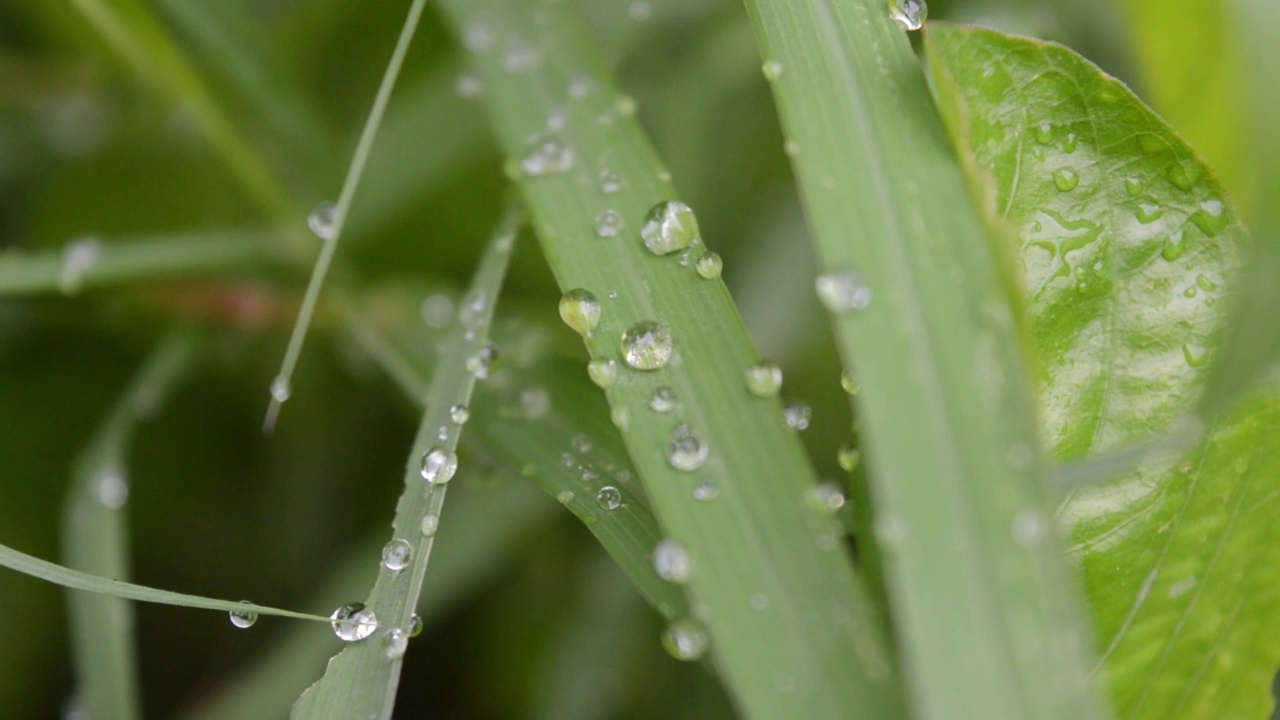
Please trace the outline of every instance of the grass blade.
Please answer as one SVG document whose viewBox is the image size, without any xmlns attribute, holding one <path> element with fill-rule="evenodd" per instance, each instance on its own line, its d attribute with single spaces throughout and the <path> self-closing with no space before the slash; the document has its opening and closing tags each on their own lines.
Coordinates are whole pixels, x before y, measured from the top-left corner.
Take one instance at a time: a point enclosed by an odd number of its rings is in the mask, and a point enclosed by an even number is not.
<svg viewBox="0 0 1280 720">
<path fill-rule="evenodd" d="M 847 309 L 859 303 L 831 303 L 840 355 L 864 388 L 857 398 L 873 508 L 875 537 L 886 581 L 908 695 L 916 718 L 985 717 L 1104 718 L 1101 700 L 1085 678 L 1088 666 L 1078 615 L 1081 604 L 1050 522 L 1052 512 L 1016 323 L 1017 305 L 1006 291 L 998 261 L 966 197 L 965 186 L 906 36 L 879 0 L 791 2 L 747 0 L 815 235 L 822 269 L 828 273 L 847 273 L 874 298 L 861 311 Z M 1018 535 L 1018 527 L 1036 527 L 1032 535 Z"/>
<path fill-rule="evenodd" d="M 876 717 L 895 717 L 900 702 L 881 622 L 861 588 L 831 518 L 810 510 L 815 475 L 776 398 L 752 396 L 742 374 L 759 362 L 721 281 L 702 279 L 692 266 L 648 252 L 637 235 L 647 210 L 676 196 L 655 154 L 633 118 L 634 104 L 616 94 L 599 61 L 586 50 L 572 20 L 562 8 L 506 0 L 479 2 L 449 0 L 441 4 L 485 80 L 492 121 L 523 192 L 548 261 L 562 290 L 586 288 L 604 305 L 599 324 L 585 339 L 594 360 L 615 363 L 618 377 L 606 393 L 614 413 L 628 415 L 622 436 L 665 534 L 682 548 L 692 567 L 688 586 L 710 634 L 713 660 L 744 715 L 752 717 L 845 717 L 855 706 Z M 627 368 L 619 352 L 622 333 L 637 321 L 661 321 L 670 331 L 675 358 L 660 369 L 648 373 Z M 705 448 L 706 462 L 690 473 L 675 468 L 667 458 L 693 446 L 695 458 Z M 675 393 L 680 407 L 669 413 L 652 412 L 647 402 L 664 385 Z M 599 237 L 593 221 L 606 211 L 616 212 L 624 227 L 615 237 Z M 694 500 L 697 487 L 714 487 L 720 494 L 713 503 Z M 684 424 L 700 443 L 675 432 Z M 700 241 L 688 250 L 702 252 Z"/>
<path fill-rule="evenodd" d="M 75 463 L 72 486 L 62 509 L 63 558 L 69 568 L 106 577 L 126 578 L 129 574 L 126 520 L 122 510 L 127 493 L 127 452 L 137 422 L 152 411 L 189 366 L 195 351 L 194 338 L 188 333 L 174 333 L 158 347 Z M 73 592 L 68 597 L 69 622 L 80 704 L 91 716 L 124 720 L 141 717 L 137 663 L 134 649 L 132 607 L 124 599 L 107 595 Z"/>
<path fill-rule="evenodd" d="M 448 482 L 457 468 L 456 450 L 462 425 L 454 419 L 453 407 L 468 407 L 477 377 L 489 375 L 488 332 L 521 215 L 513 204 L 498 228 L 476 272 L 471 290 L 465 299 L 460 316 L 464 322 L 453 331 L 449 346 L 435 371 L 426 401 L 427 406 L 405 472 L 406 489 L 399 500 L 393 525 L 394 542 L 406 542 L 412 548 L 405 567 L 397 570 L 382 567 L 367 603 L 387 630 L 375 638 L 350 645 L 331 660 L 324 677 L 301 696 L 292 711 L 295 718 L 389 718 L 392 711 L 410 622 L 418 601 L 434 541 L 434 525 L 428 531 L 423 523 L 430 517 L 438 524 Z"/>
</svg>

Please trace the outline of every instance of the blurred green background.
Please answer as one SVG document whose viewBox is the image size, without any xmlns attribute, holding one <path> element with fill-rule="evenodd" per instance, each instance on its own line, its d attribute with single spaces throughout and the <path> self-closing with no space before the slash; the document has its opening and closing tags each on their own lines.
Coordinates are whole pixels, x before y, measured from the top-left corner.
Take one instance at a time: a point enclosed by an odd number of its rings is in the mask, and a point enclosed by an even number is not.
<svg viewBox="0 0 1280 720">
<path fill-rule="evenodd" d="M 159 415 L 140 429 L 132 453 L 128 513 L 135 581 L 171 590 L 307 609 L 353 555 L 374 573 L 418 417 L 408 402 L 355 352 L 323 307 L 275 436 L 261 435 L 262 414 L 317 244 L 304 230 L 307 210 L 335 197 L 408 3 L 331 0 L 136 0 L 102 4 L 135 9 L 158 31 L 141 56 L 126 58 L 78 10 L 98 3 L 20 0 L 0 4 L 0 261 L 53 251 L 87 235 L 103 242 L 200 231 L 266 230 L 283 260 L 75 293 L 0 298 L 0 542 L 44 558 L 58 558 L 59 514 L 72 462 L 164 330 L 179 323 L 206 329 L 200 363 Z M 701 666 L 676 663 L 656 642 L 662 626 L 574 518 L 508 468 L 460 474 L 467 524 L 442 522 L 440 554 L 457 553 L 452 575 L 432 569 L 426 580 L 457 582 L 407 656 L 398 717 L 504 718 L 531 717 L 705 718 L 731 716 L 727 700 Z M 732 0 L 562 0 L 576 3 L 583 26 L 612 64 L 713 248 L 725 258 L 724 276 L 761 352 L 786 370 L 785 394 L 813 406 L 812 426 L 802 435 L 822 475 L 840 477 L 835 449 L 849 438 L 849 417 L 829 332 L 812 292 L 813 261 L 775 114 L 743 7 Z M 401 76 L 328 291 L 349 295 L 406 287 L 454 290 L 464 285 L 502 202 L 504 179 L 479 98 L 467 97 L 464 58 L 430 9 Z M 1223 23 L 1203 23 L 1217 3 L 1188 1 L 1186 12 L 1162 12 L 1155 2 L 934 0 L 930 16 L 982 23 L 1064 42 L 1130 83 L 1207 155 L 1247 213 L 1253 187 L 1229 118 L 1186 88 L 1208 89 L 1210 98 L 1241 93 Z M 318 657 L 302 664 L 312 679 L 339 644 L 324 628 L 264 619 L 250 631 L 235 631 L 222 614 L 148 605 L 137 607 L 137 637 L 148 717 L 174 717 L 216 704 L 229 684 L 290 632 L 323 637 Z M 0 644 L 0 716 L 17 718 L 57 717 L 74 698 L 62 590 L 3 570 L 0 574 L 0 615 L 12 619 Z M 551 314 L 558 292 L 531 238 L 524 239 L 499 310 L 542 322 L 562 353 L 583 358 L 578 339 Z M 1170 55 L 1195 51 L 1196 67 L 1171 70 Z M 244 182 L 261 168 L 267 189 Z"/>
</svg>

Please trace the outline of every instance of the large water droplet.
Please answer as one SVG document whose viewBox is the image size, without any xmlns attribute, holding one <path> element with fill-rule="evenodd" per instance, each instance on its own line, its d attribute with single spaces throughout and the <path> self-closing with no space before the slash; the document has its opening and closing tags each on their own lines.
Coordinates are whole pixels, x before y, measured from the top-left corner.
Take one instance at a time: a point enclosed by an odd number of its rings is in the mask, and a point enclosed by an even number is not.
<svg viewBox="0 0 1280 720">
<path fill-rule="evenodd" d="M 439 526 L 439 516 L 432 514 L 426 514 L 421 521 L 421 531 L 424 537 L 432 537 L 437 533 Z"/>
<path fill-rule="evenodd" d="M 814 283 L 819 299 L 829 311 L 839 313 L 865 309 L 870 305 L 872 295 L 871 290 L 863 283 L 858 275 L 850 270 L 825 274 L 818 277 Z"/>
<path fill-rule="evenodd" d="M 722 274 L 723 262 L 721 258 L 717 253 L 708 251 L 701 254 L 697 260 L 695 266 L 697 273 L 703 278 L 708 280 L 718 278 Z"/>
<path fill-rule="evenodd" d="M 660 577 L 669 582 L 680 584 L 687 583 L 691 576 L 691 565 L 687 554 L 681 545 L 670 539 L 664 539 L 655 546 L 653 553 L 654 569 Z"/>
<path fill-rule="evenodd" d="M 890 16 L 899 26 L 908 31 L 920 30 L 927 17 L 927 6 L 925 0 L 889 0 L 889 10 Z"/>
<path fill-rule="evenodd" d="M 461 425 L 466 423 L 470 416 L 469 409 L 466 405 L 456 404 L 450 408 L 450 419 L 456 424 Z"/>
<path fill-rule="evenodd" d="M 387 569 L 398 572 L 409 565 L 413 549 L 411 544 L 406 539 L 395 539 L 384 546 L 382 553 L 382 563 Z"/>
<path fill-rule="evenodd" d="M 1068 192 L 1074 189 L 1079 184 L 1079 177 L 1075 170 L 1068 168 L 1060 168 L 1053 173 L 1053 181 L 1058 190 L 1062 192 Z"/>
<path fill-rule="evenodd" d="M 73 294 L 79 290 L 83 282 L 84 275 L 93 269 L 99 263 L 102 253 L 102 246 L 100 241 L 93 237 L 85 237 L 69 243 L 62 251 L 59 284 L 60 290 L 66 294 Z"/>
<path fill-rule="evenodd" d="M 656 390 L 649 399 L 648 406 L 654 411 L 660 413 L 666 413 L 672 411 L 676 405 L 676 399 L 672 390 L 667 387 L 661 387 Z"/>
<path fill-rule="evenodd" d="M 646 214 L 641 231 L 642 240 L 648 249 L 655 254 L 663 255 L 682 250 L 700 241 L 700 237 L 696 218 L 690 207 L 681 202 L 672 200 L 658 203 Z"/>
<path fill-rule="evenodd" d="M 783 374 L 781 368 L 772 362 L 763 362 L 758 365 L 748 368 L 745 372 L 747 387 L 752 394 L 761 397 L 771 397 L 777 395 L 783 382 Z"/>
<path fill-rule="evenodd" d="M 784 407 L 784 419 L 789 428 L 799 431 L 805 431 L 809 426 L 812 415 L 812 408 L 807 404 L 803 402 L 794 400 L 787 403 Z"/>
<path fill-rule="evenodd" d="M 641 370 L 656 370 L 666 365 L 672 355 L 673 349 L 672 338 L 667 326 L 655 321 L 641 321 L 630 326 L 621 336 L 621 347 L 624 360 L 628 366 Z"/>
<path fill-rule="evenodd" d="M 329 241 L 334 239 L 336 231 L 336 219 L 337 209 L 334 203 L 325 201 L 321 203 L 314 208 L 307 218 L 308 228 L 321 240 Z"/>
<path fill-rule="evenodd" d="M 337 608 L 330 616 L 331 624 L 336 635 L 343 641 L 352 642 L 367 639 L 377 628 L 377 619 L 374 611 L 362 603 L 350 603 Z"/>
<path fill-rule="evenodd" d="M 617 488 L 610 486 L 605 486 L 597 493 L 596 498 L 598 504 L 604 509 L 610 511 L 616 510 L 622 506 L 622 497 L 621 493 Z"/>
<path fill-rule="evenodd" d="M 560 299 L 558 308 L 560 316 L 566 325 L 581 335 L 588 335 L 597 327 L 600 320 L 602 309 L 600 303 L 594 294 L 582 288 L 568 290 Z"/>
<path fill-rule="evenodd" d="M 598 386 L 606 390 L 613 386 L 617 378 L 617 364 L 613 359 L 597 358 L 590 361 L 587 368 L 590 379 Z"/>
<path fill-rule="evenodd" d="M 458 468 L 458 460 L 456 455 L 443 447 L 435 447 L 425 452 L 421 460 L 421 475 L 427 481 L 434 484 L 443 484 L 452 479 Z"/>
<path fill-rule="evenodd" d="M 258 613 L 248 610 L 234 610 L 229 612 L 229 618 L 232 625 L 238 628 L 246 629 L 254 625 L 258 619 Z M 251 604 L 249 600 L 239 601 L 245 605 Z"/>
<path fill-rule="evenodd" d="M 708 446 L 699 436 L 695 434 L 687 424 L 681 424 L 675 428 L 667 450 L 667 459 L 673 468 L 686 472 L 693 472 L 700 468 L 708 458 L 709 452 Z"/>
<path fill-rule="evenodd" d="M 611 238 L 617 236 L 622 229 L 624 225 L 623 219 L 620 213 L 612 209 L 607 209 L 595 217 L 595 230 L 597 235 L 602 238 Z"/>
<path fill-rule="evenodd" d="M 567 171 L 572 167 L 574 160 L 573 149 L 556 133 L 540 133 L 530 137 L 527 142 L 526 153 L 520 164 L 521 171 L 531 176 L 543 176 Z"/>
<path fill-rule="evenodd" d="M 690 620 L 682 620 L 669 625 L 662 635 L 662 644 L 667 653 L 675 659 L 686 662 L 696 661 L 702 657 L 708 647 L 708 638 L 706 632 L 696 623 Z"/>
</svg>

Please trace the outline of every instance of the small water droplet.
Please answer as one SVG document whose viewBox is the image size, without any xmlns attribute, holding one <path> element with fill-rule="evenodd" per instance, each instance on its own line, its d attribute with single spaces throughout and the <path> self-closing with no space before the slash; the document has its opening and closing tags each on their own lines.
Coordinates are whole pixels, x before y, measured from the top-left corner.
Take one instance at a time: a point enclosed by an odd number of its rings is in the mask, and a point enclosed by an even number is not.
<svg viewBox="0 0 1280 720">
<path fill-rule="evenodd" d="M 1164 243 L 1161 254 L 1164 259 L 1168 261 L 1172 261 L 1176 260 L 1182 256 L 1187 248 L 1182 234 L 1178 233 L 1167 237 Z"/>
<path fill-rule="evenodd" d="M 840 379 L 842 389 L 850 396 L 856 396 L 860 390 L 860 385 L 856 384 L 855 380 L 851 371 L 843 370 Z"/>
<path fill-rule="evenodd" d="M 908 31 L 915 31 L 920 29 L 927 17 L 927 6 L 924 0 L 889 0 L 889 10 L 890 16 L 899 26 Z"/>
<path fill-rule="evenodd" d="M 526 174 L 532 176 L 542 176 L 565 172 L 573 166 L 575 156 L 572 149 L 557 133 L 538 133 L 530 137 L 526 144 L 526 153 L 520 163 L 521 170 Z"/>
<path fill-rule="evenodd" d="M 1058 190 L 1062 192 L 1069 192 L 1077 187 L 1079 180 L 1078 174 L 1072 168 L 1060 168 L 1053 173 L 1053 181 Z"/>
<path fill-rule="evenodd" d="M 840 485 L 832 481 L 814 486 L 811 496 L 811 506 L 821 514 L 830 514 L 841 509 L 846 504 L 846 497 Z"/>
<path fill-rule="evenodd" d="M 849 443 L 845 443 L 840 446 L 837 455 L 837 460 L 840 467 L 847 472 L 852 472 L 858 465 L 860 461 L 860 452 Z"/>
<path fill-rule="evenodd" d="M 1158 219 L 1164 215 L 1164 210 L 1159 204 L 1153 203 L 1140 203 L 1134 214 L 1140 222 L 1144 224 L 1148 224 Z"/>
<path fill-rule="evenodd" d="M 695 266 L 697 272 L 702 278 L 710 280 L 720 277 L 723 266 L 723 262 L 721 258 L 717 253 L 708 251 L 701 254 L 697 260 Z"/>
<path fill-rule="evenodd" d="M 615 111 L 622 117 L 632 117 L 635 113 L 637 109 L 637 104 L 634 98 L 628 95 L 623 94 L 618 96 L 614 104 Z"/>
<path fill-rule="evenodd" d="M 605 194 L 613 194 L 621 191 L 625 186 L 625 181 L 622 175 L 618 172 L 608 168 L 602 168 L 598 175 L 598 180 L 601 191 Z"/>
<path fill-rule="evenodd" d="M 330 616 L 332 626 L 337 637 L 346 642 L 353 642 L 363 640 L 373 634 L 377 627 L 377 619 L 375 613 L 363 603 L 350 603 L 337 608 Z"/>
<path fill-rule="evenodd" d="M 666 365 L 673 352 L 673 344 L 670 332 L 666 326 L 656 321 L 640 321 L 630 326 L 621 336 L 621 348 L 624 360 L 629 367 L 641 370 L 656 370 Z"/>
<path fill-rule="evenodd" d="M 798 431 L 804 431 L 809 427 L 812 415 L 812 408 L 807 404 L 801 401 L 793 400 L 786 403 L 784 407 L 784 419 L 789 428 Z"/>
<path fill-rule="evenodd" d="M 747 387 L 752 394 L 761 397 L 772 397 L 777 395 L 783 382 L 783 374 L 781 368 L 772 362 L 762 362 L 746 370 L 745 375 Z"/>
<path fill-rule="evenodd" d="M 708 636 L 698 623 L 686 619 L 673 623 L 667 627 L 662 636 L 662 644 L 667 653 L 675 659 L 686 662 L 691 662 L 700 659 L 706 651 L 708 644 Z"/>
<path fill-rule="evenodd" d="M 1198 209 L 1189 218 L 1206 236 L 1213 237 L 1227 226 L 1228 222 L 1223 202 L 1215 199 L 1201 202 Z"/>
<path fill-rule="evenodd" d="M 1183 191 L 1190 191 L 1193 186 L 1193 179 L 1186 165 L 1181 162 L 1177 162 L 1170 167 L 1167 173 L 1167 177 L 1171 184 Z"/>
<path fill-rule="evenodd" d="M 1044 122 L 1035 127 L 1034 134 L 1036 141 L 1042 145 L 1048 145 L 1052 142 L 1054 134 L 1052 124 L 1048 122 Z"/>
<path fill-rule="evenodd" d="M 502 57 L 502 66 L 510 75 L 523 72 L 538 65 L 541 60 L 541 55 L 537 48 L 518 40 L 508 46 Z"/>
<path fill-rule="evenodd" d="M 464 46 L 473 53 L 481 53 L 488 49 L 492 46 L 493 38 L 492 33 L 487 26 L 477 23 L 470 23 L 464 28 L 463 38 Z"/>
<path fill-rule="evenodd" d="M 421 475 L 428 482 L 434 484 L 441 484 L 449 482 L 456 473 L 458 466 L 458 460 L 456 455 L 443 447 L 435 447 L 425 452 L 421 460 Z"/>
<path fill-rule="evenodd" d="M 111 466 L 99 471 L 96 484 L 96 494 L 99 502 L 105 507 L 112 510 L 118 510 L 124 507 L 128 499 L 129 493 L 129 486 L 123 471 L 117 467 Z"/>
<path fill-rule="evenodd" d="M 1125 188 L 1127 193 L 1131 196 L 1139 196 L 1143 191 L 1145 186 L 1141 180 L 1136 178 L 1127 178 L 1125 181 Z"/>
<path fill-rule="evenodd" d="M 669 582 L 680 584 L 688 582 L 691 576 L 691 565 L 687 554 L 681 545 L 670 539 L 664 539 L 655 546 L 653 553 L 654 569 L 660 577 Z"/>
<path fill-rule="evenodd" d="M 652 7 L 647 0 L 636 0 L 629 5 L 628 12 L 629 16 L 633 21 L 640 22 L 647 20 L 652 14 Z"/>
<path fill-rule="evenodd" d="M 872 294 L 870 289 L 863 283 L 858 275 L 850 270 L 819 275 L 814 283 L 819 298 L 823 305 L 831 312 L 839 313 L 865 309 L 870 305 Z"/>
<path fill-rule="evenodd" d="M 594 223 L 596 233 L 598 237 L 605 238 L 610 238 L 615 237 L 620 233 L 624 226 L 623 218 L 616 210 L 610 209 L 606 209 L 596 216 Z"/>
<path fill-rule="evenodd" d="M 626 431 L 629 427 L 630 414 L 628 408 L 623 406 L 619 406 L 611 409 L 611 421 L 619 430 Z"/>
<path fill-rule="evenodd" d="M 424 624 L 422 617 L 416 612 L 412 614 L 408 631 L 408 637 L 413 638 L 418 636 L 423 632 Z"/>
<path fill-rule="evenodd" d="M 588 374 L 593 383 L 603 389 L 608 389 L 613 386 L 617 378 L 617 363 L 611 358 L 597 358 L 590 361 L 587 366 Z"/>
<path fill-rule="evenodd" d="M 566 325 L 581 335 L 589 335 L 598 325 L 602 311 L 601 305 L 594 294 L 582 288 L 568 290 L 561 298 L 558 307 L 560 316 Z"/>
<path fill-rule="evenodd" d="M 473 72 L 466 72 L 459 75 L 455 83 L 455 92 L 461 97 L 471 99 L 478 97 L 483 93 L 483 82 L 479 76 Z"/>
<path fill-rule="evenodd" d="M 1204 367 L 1208 364 L 1209 358 L 1209 351 L 1205 348 L 1189 344 L 1184 344 L 1182 349 L 1185 361 L 1189 367 L 1196 369 Z"/>
<path fill-rule="evenodd" d="M 784 68 L 781 62 L 775 59 L 771 59 L 764 62 L 762 66 L 762 71 L 766 80 L 770 82 L 776 82 L 782 76 Z"/>
<path fill-rule="evenodd" d="M 620 491 L 616 488 L 612 486 L 605 486 L 596 494 L 596 499 L 600 507 L 608 511 L 618 510 L 622 506 L 622 496 Z"/>
<path fill-rule="evenodd" d="M 1217 289 L 1217 285 L 1204 274 L 1199 274 L 1196 279 L 1196 282 L 1199 287 L 1207 291 L 1212 291 Z"/>
<path fill-rule="evenodd" d="M 279 375 L 272 379 L 269 390 L 271 396 L 276 402 L 281 403 L 287 402 L 291 396 L 291 387 L 289 379 L 282 375 Z"/>
<path fill-rule="evenodd" d="M 408 640 L 408 634 L 403 630 L 399 628 L 391 628 L 386 634 L 385 644 L 386 642 L 385 654 L 388 659 L 395 660 L 401 659 L 405 654 L 407 650 Z"/>
<path fill-rule="evenodd" d="M 492 343 L 486 343 L 477 354 L 467 359 L 465 366 L 468 371 L 473 373 L 477 379 L 484 380 L 497 370 L 500 365 L 499 354 L 496 346 Z"/>
<path fill-rule="evenodd" d="M 575 495 L 573 491 L 567 490 L 563 490 L 557 494 L 557 501 L 563 505 L 567 505 L 575 499 Z"/>
<path fill-rule="evenodd" d="M 229 612 L 229 618 L 232 625 L 241 629 L 246 629 L 253 626 L 258 621 L 258 613 L 247 610 L 234 610 Z M 244 600 L 240 604 L 251 605 L 250 601 Z"/>
<path fill-rule="evenodd" d="M 425 323 L 432 328 L 442 329 L 448 326 L 453 319 L 454 309 L 454 302 L 447 294 L 440 293 L 431 295 L 424 299 L 421 308 L 421 314 Z"/>
<path fill-rule="evenodd" d="M 753 609 L 761 611 L 767 609 L 769 602 L 767 595 L 763 593 L 754 593 L 750 599 L 750 605 Z"/>
<path fill-rule="evenodd" d="M 1184 297 L 1190 298 L 1194 298 L 1198 293 L 1198 288 L 1193 285 L 1186 288 L 1183 293 Z"/>
<path fill-rule="evenodd" d="M 452 421 L 456 424 L 461 425 L 466 423 L 470 416 L 469 409 L 466 405 L 456 404 L 450 408 L 450 416 Z"/>
<path fill-rule="evenodd" d="M 687 472 L 693 472 L 700 468 L 708 458 L 709 452 L 708 446 L 699 436 L 695 434 L 687 424 L 681 424 L 675 428 L 667 450 L 667 460 L 675 469 Z"/>
<path fill-rule="evenodd" d="M 646 247 L 655 254 L 663 255 L 682 250 L 701 241 L 696 218 L 691 208 L 682 202 L 673 200 L 656 203 L 645 216 L 641 231 L 641 237 Z"/>
<path fill-rule="evenodd" d="M 794 158 L 798 155 L 800 148 L 799 143 L 793 139 L 786 139 L 783 145 L 784 153 L 790 157 Z"/>
<path fill-rule="evenodd" d="M 334 239 L 336 231 L 336 221 L 337 209 L 334 203 L 325 201 L 321 203 L 314 208 L 307 218 L 308 227 L 320 240 L 329 241 Z"/>
<path fill-rule="evenodd" d="M 574 451 L 584 454 L 590 452 L 593 446 L 589 437 L 584 434 L 577 434 L 570 438 L 570 445 Z"/>
<path fill-rule="evenodd" d="M 406 539 L 395 539 L 385 545 L 382 551 L 382 563 L 387 569 L 398 572 L 409 565 L 412 555 L 412 546 Z"/>
<path fill-rule="evenodd" d="M 551 401 L 549 393 L 542 387 L 529 387 L 521 391 L 519 399 L 520 407 L 524 418 L 528 420 L 536 420 L 546 416 L 551 407 Z"/>
<path fill-rule="evenodd" d="M 1011 534 L 1015 543 L 1023 547 L 1031 547 L 1035 545 L 1044 537 L 1046 530 L 1046 521 L 1038 510 L 1029 509 L 1018 513 L 1012 521 Z"/>
<path fill-rule="evenodd" d="M 102 253 L 102 244 L 96 237 L 85 237 L 76 240 L 65 246 L 61 254 L 61 263 L 59 279 L 59 288 L 65 294 L 75 294 L 82 285 L 84 275 L 90 271 L 99 263 Z"/>
<path fill-rule="evenodd" d="M 660 413 L 666 413 L 672 411 L 676 405 L 676 399 L 672 390 L 666 386 L 656 389 L 650 398 L 648 404 L 651 410 Z"/>
<path fill-rule="evenodd" d="M 1068 133 L 1063 145 L 1063 149 L 1066 154 L 1074 153 L 1077 147 L 1078 139 L 1076 133 Z"/>
<path fill-rule="evenodd" d="M 695 486 L 692 494 L 694 499 L 701 502 L 709 502 L 714 500 L 719 497 L 719 490 L 717 485 L 711 481 L 704 481 Z"/>
<path fill-rule="evenodd" d="M 439 526 L 439 516 L 432 514 L 426 514 L 421 521 L 421 531 L 423 536 L 428 538 L 432 537 L 437 533 Z"/>
</svg>

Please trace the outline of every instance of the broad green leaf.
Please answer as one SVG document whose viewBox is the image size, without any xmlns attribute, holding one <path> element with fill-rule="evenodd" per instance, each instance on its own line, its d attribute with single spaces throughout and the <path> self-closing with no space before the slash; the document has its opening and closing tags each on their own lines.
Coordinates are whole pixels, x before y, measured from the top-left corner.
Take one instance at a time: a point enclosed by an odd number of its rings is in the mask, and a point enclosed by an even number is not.
<svg viewBox="0 0 1280 720">
<path fill-rule="evenodd" d="M 128 451 L 137 423 L 155 413 L 165 396 L 188 368 L 195 351 L 195 339 L 190 333 L 176 332 L 161 343 L 99 429 L 74 465 L 72 485 L 64 502 L 62 526 L 62 556 L 69 568 L 119 579 L 130 575 L 125 508 L 128 491 Z M 67 603 L 80 704 L 91 717 L 141 718 L 140 690 L 133 633 L 134 627 L 132 605 L 122 597 L 71 591 Z"/>
<path fill-rule="evenodd" d="M 918 718 L 1104 718 L 1100 694 L 1086 681 L 1088 654 L 1081 641 L 1083 604 L 1052 527 L 1046 468 L 1035 433 L 1031 395 L 1016 320 L 1020 304 L 1003 289 L 999 263 L 965 194 L 964 182 L 906 34 L 891 18 L 884 0 L 832 1 L 748 0 L 766 75 L 770 78 L 824 275 L 816 285 L 827 301 L 842 358 L 864 389 L 855 398 L 870 498 L 876 567 L 882 568 L 909 704 Z"/>
<path fill-rule="evenodd" d="M 459 469 L 456 452 L 460 435 L 465 427 L 453 408 L 467 408 L 477 379 L 487 378 L 498 362 L 487 336 L 522 214 L 513 201 L 490 241 L 459 314 L 460 322 L 449 334 L 448 345 L 433 374 L 421 423 L 406 465 L 405 488 L 396 507 L 392 537 L 384 553 L 384 561 L 366 604 L 378 619 L 374 632 L 351 643 L 331 659 L 323 678 L 304 692 L 293 707 L 292 716 L 301 720 L 391 717 L 412 620 L 423 585 L 448 484 Z M 399 567 L 387 562 L 385 553 L 399 544 Z"/>
<path fill-rule="evenodd" d="M 933 24 L 925 42 L 944 115 L 993 225 L 1005 223 L 1016 231 L 1041 364 L 1039 377 L 1046 439 L 1058 459 L 1073 459 L 1136 442 L 1164 431 L 1194 409 L 1221 331 L 1224 293 L 1235 287 L 1239 257 L 1248 239 L 1231 204 L 1202 160 L 1125 87 L 1064 47 L 980 29 Z M 1096 671 L 1107 678 L 1120 718 L 1263 717 L 1270 702 L 1270 682 L 1280 658 L 1280 640 L 1272 630 L 1280 615 L 1280 549 L 1267 538 L 1280 518 L 1276 477 L 1280 469 L 1280 400 L 1258 396 L 1208 428 L 1208 438 L 1183 456 L 1147 465 L 1107 485 L 1077 490 L 1060 509 L 1089 590 L 1102 656 Z"/>
<path fill-rule="evenodd" d="M 837 537 L 834 520 L 810 509 L 815 475 L 775 398 L 750 394 L 743 374 L 759 361 L 721 280 L 700 278 L 695 261 L 718 241 L 711 229 L 679 250 L 663 257 L 647 249 L 639 233 L 654 205 L 678 197 L 661 163 L 635 120 L 635 101 L 619 94 L 564 7 L 511 0 L 449 0 L 440 4 L 484 79 L 490 115 L 513 177 L 517 177 L 546 258 L 563 292 L 585 288 L 601 305 L 599 321 L 583 338 L 595 363 L 613 363 L 617 380 L 603 380 L 613 414 L 626 414 L 622 436 L 664 534 L 682 548 L 689 561 L 688 591 L 710 635 L 713 661 L 744 716 L 753 717 L 846 717 L 853 707 L 884 718 L 899 714 L 900 698 L 882 625 Z M 623 333 L 642 322 L 660 322 L 670 335 L 670 357 L 650 363 L 658 354 L 633 353 L 631 366 L 623 353 Z M 651 411 L 649 399 L 664 386 L 674 394 L 678 406 L 668 414 Z M 698 487 L 714 487 L 719 497 L 708 503 L 694 499 Z"/>
</svg>

